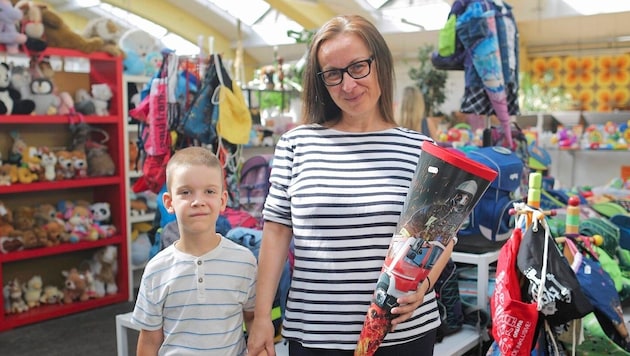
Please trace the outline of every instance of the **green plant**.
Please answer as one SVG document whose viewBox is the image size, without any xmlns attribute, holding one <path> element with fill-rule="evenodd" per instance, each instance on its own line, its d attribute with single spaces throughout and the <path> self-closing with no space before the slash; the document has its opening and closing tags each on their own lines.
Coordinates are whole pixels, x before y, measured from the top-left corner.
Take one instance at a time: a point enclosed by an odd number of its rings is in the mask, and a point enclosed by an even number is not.
<svg viewBox="0 0 630 356">
<path fill-rule="evenodd" d="M 541 83 L 534 81 L 529 73 L 520 73 L 519 88 L 520 86 L 519 97 L 519 104 L 521 112 L 526 113 L 548 113 L 558 111 L 573 110 L 576 106 L 575 99 L 561 88 L 555 87 L 549 87 L 548 84 L 552 79 L 550 73 L 544 74 Z"/>
<path fill-rule="evenodd" d="M 416 85 L 424 95 L 425 105 L 425 116 L 440 116 L 443 114 L 439 110 L 440 105 L 446 100 L 445 88 L 448 75 L 447 71 L 435 69 L 431 61 L 431 56 L 436 48 L 431 44 L 427 44 L 419 47 L 418 55 L 419 67 L 410 69 L 408 73 L 410 79 L 414 80 Z"/>
</svg>

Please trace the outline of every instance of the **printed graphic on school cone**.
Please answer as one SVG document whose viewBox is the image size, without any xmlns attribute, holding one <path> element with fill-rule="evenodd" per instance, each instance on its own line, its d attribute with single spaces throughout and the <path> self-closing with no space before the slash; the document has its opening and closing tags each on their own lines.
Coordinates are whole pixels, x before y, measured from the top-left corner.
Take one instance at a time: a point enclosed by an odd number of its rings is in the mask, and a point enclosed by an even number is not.
<svg viewBox="0 0 630 356">
<path fill-rule="evenodd" d="M 391 321 L 395 316 L 390 311 L 397 305 L 397 298 L 417 290 L 419 283 L 425 279 L 436 261 L 492 181 L 496 178 L 497 172 L 456 152 L 425 142 L 401 215 L 372 298 L 354 355 L 359 356 L 370 356 L 374 354 L 391 328 Z"/>
</svg>

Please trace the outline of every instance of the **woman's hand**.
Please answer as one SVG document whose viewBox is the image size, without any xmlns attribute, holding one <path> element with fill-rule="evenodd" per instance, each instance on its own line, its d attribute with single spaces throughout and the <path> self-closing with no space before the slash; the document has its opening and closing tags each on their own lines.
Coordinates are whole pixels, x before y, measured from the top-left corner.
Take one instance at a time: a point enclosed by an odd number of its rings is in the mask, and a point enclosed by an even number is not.
<svg viewBox="0 0 630 356">
<path fill-rule="evenodd" d="M 255 355 L 253 356 L 261 355 L 276 356 L 275 349 L 274 338 L 275 330 L 271 318 L 254 317 L 251 329 L 249 333 L 247 346 L 249 355 Z"/>
<path fill-rule="evenodd" d="M 393 319 L 392 322 L 391 331 L 393 331 L 397 325 L 407 320 L 412 316 L 414 312 L 423 302 L 426 291 L 429 286 L 425 281 L 419 285 L 416 292 L 408 295 L 403 296 L 397 299 L 399 306 L 392 309 L 391 313 L 399 315 Z"/>
</svg>

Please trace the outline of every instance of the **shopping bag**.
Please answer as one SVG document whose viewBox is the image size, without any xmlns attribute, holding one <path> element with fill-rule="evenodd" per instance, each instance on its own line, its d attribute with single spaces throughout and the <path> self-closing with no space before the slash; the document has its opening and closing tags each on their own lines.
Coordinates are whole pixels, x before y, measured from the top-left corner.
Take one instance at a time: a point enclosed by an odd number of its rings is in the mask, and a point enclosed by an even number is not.
<svg viewBox="0 0 630 356">
<path fill-rule="evenodd" d="M 519 227 L 515 228 L 511 237 L 501 248 L 497 264 L 495 289 L 490 300 L 492 320 L 492 333 L 500 355 L 520 356 L 529 355 L 534 341 L 538 319 L 538 312 L 536 304 L 523 301 L 520 288 L 520 274 L 516 265 L 518 252 L 522 238 L 522 231 Z"/>
</svg>

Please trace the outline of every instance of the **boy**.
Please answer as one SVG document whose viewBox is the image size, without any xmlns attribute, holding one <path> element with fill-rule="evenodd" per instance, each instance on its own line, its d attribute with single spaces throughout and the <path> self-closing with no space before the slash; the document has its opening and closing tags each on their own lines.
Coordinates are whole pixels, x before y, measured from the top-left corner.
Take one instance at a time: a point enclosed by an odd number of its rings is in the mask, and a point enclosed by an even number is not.
<svg viewBox="0 0 630 356">
<path fill-rule="evenodd" d="M 221 163 L 211 151 L 201 147 L 188 147 L 177 152 L 170 158 L 166 170 L 166 181 L 167 191 L 163 196 L 163 203 L 169 213 L 175 213 L 181 238 L 151 259 L 145 267 L 133 315 L 132 321 L 141 327 L 137 350 L 137 355 L 246 355 L 246 344 L 242 327 L 244 321 L 248 327 L 253 318 L 257 263 L 251 251 L 223 237 L 216 232 L 215 224 L 219 215 L 226 207 L 228 194 L 223 188 L 224 179 Z"/>
</svg>

